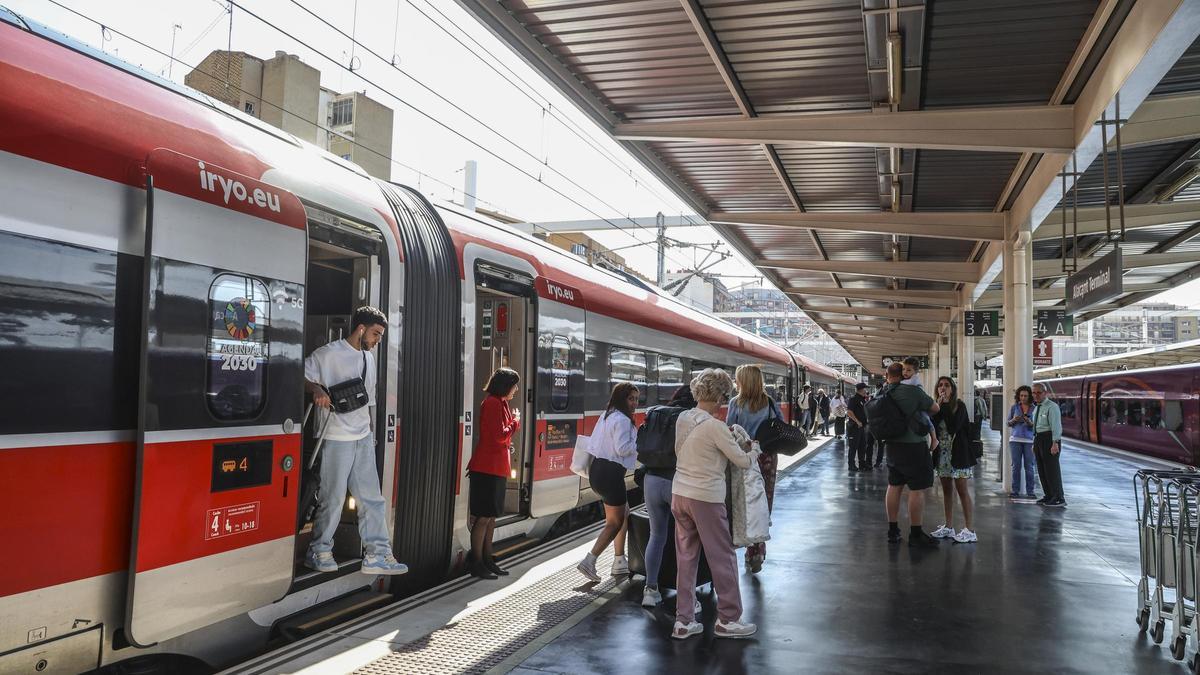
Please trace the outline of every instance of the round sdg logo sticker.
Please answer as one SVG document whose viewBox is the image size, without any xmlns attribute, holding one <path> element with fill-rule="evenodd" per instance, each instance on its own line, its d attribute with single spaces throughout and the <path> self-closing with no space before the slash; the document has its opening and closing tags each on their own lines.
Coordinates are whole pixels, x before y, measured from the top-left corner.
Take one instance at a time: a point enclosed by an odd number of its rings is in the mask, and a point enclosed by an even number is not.
<svg viewBox="0 0 1200 675">
<path fill-rule="evenodd" d="M 228 303 L 224 311 L 224 320 L 226 329 L 232 337 L 241 340 L 247 340 L 253 335 L 256 329 L 256 320 L 257 308 L 247 299 L 238 297 Z"/>
</svg>

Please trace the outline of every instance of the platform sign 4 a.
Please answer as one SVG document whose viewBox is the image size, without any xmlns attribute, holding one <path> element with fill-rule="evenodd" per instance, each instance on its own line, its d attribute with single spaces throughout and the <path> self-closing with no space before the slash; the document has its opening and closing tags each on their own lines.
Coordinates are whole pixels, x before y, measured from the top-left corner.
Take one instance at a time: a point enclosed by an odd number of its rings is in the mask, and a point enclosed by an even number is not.
<svg viewBox="0 0 1200 675">
<path fill-rule="evenodd" d="M 965 311 L 963 324 L 966 337 L 991 337 L 999 335 L 999 311 Z"/>
<path fill-rule="evenodd" d="M 1053 365 L 1052 341 L 1048 339 L 1033 339 L 1032 361 L 1034 366 L 1048 366 Z"/>
<path fill-rule="evenodd" d="M 1054 336 L 1073 336 L 1073 316 L 1067 313 L 1065 309 L 1043 309 L 1037 311 L 1037 320 L 1036 329 L 1039 337 Z"/>
</svg>

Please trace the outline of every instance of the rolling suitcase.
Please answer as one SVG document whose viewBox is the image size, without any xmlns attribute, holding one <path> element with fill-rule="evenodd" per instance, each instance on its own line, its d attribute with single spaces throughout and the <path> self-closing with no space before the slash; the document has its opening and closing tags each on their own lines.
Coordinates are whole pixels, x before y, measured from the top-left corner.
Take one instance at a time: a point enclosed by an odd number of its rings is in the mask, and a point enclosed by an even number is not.
<svg viewBox="0 0 1200 675">
<path fill-rule="evenodd" d="M 628 519 L 628 527 L 626 552 L 631 573 L 645 575 L 645 551 L 649 539 L 650 527 L 648 514 L 640 510 L 630 512 Z M 668 541 L 664 551 L 658 582 L 659 588 L 675 589 L 677 577 L 674 524 L 673 518 L 669 530 Z M 695 583 L 697 587 L 712 583 L 712 578 L 707 561 L 702 550 Z"/>
</svg>

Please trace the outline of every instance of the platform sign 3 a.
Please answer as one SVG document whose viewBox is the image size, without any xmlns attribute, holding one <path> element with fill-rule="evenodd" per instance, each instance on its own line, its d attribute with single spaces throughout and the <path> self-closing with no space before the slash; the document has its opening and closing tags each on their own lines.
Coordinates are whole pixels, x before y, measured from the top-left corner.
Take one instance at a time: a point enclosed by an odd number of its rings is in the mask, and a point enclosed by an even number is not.
<svg viewBox="0 0 1200 675">
<path fill-rule="evenodd" d="M 999 335 L 999 311 L 965 311 L 964 316 L 964 333 L 966 337 L 991 337 Z"/>
<path fill-rule="evenodd" d="M 1053 365 L 1053 342 L 1048 339 L 1033 339 L 1032 361 L 1034 366 L 1048 366 Z"/>
<path fill-rule="evenodd" d="M 1043 309 L 1037 311 L 1037 321 L 1036 328 L 1038 337 L 1055 336 L 1073 336 L 1073 316 L 1067 313 L 1065 309 Z"/>
</svg>

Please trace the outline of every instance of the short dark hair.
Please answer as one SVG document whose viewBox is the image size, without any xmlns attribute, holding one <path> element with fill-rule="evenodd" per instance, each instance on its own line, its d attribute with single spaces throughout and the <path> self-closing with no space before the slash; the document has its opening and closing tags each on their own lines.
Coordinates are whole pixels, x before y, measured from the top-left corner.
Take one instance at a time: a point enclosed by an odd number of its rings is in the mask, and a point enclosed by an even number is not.
<svg viewBox="0 0 1200 675">
<path fill-rule="evenodd" d="M 375 325 L 380 325 L 386 328 L 387 324 L 387 317 L 378 309 L 371 306 L 362 306 L 355 310 L 352 318 L 350 330 L 353 332 L 361 325 L 368 327 Z"/>
<path fill-rule="evenodd" d="M 518 384 L 520 377 L 516 371 L 510 368 L 502 367 L 493 372 L 488 381 L 484 389 L 489 394 L 502 398 L 506 397 L 511 391 L 514 386 Z"/>
<path fill-rule="evenodd" d="M 894 362 L 889 365 L 886 372 L 888 378 L 903 378 L 903 364 L 901 363 Z"/>
<path fill-rule="evenodd" d="M 916 370 L 920 370 L 920 360 L 916 357 L 910 356 L 903 359 L 902 364 L 910 366 Z"/>
</svg>

